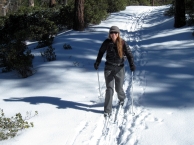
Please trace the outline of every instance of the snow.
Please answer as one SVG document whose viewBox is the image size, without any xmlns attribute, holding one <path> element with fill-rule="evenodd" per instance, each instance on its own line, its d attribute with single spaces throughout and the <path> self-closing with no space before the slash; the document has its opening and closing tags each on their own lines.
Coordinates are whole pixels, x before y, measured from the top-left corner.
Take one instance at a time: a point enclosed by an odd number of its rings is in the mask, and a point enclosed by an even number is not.
<svg viewBox="0 0 194 145">
<path fill-rule="evenodd" d="M 92 26 L 81 32 L 69 31 L 58 35 L 54 40 L 53 46 L 57 56 L 57 60 L 50 62 L 44 62 L 40 53 L 46 48 L 34 49 L 37 43 L 27 43 L 35 56 L 34 64 L 35 74 L 29 78 L 23 79 L 19 78 L 15 73 L 0 73 L 0 105 L 6 116 L 14 116 L 19 111 L 24 117 L 27 111 L 31 112 L 38 111 L 38 116 L 33 117 L 28 121 L 34 123 L 34 127 L 21 132 L 14 138 L 0 142 L 1 145 L 82 145 L 184 145 L 193 145 L 194 141 L 193 137 L 194 133 L 194 99 L 193 95 L 194 89 L 194 70 L 193 66 L 194 58 L 194 43 L 192 34 L 193 28 L 188 26 L 178 29 L 173 28 L 174 18 L 162 15 L 170 6 L 160 6 L 156 7 L 142 6 L 127 6 L 126 10 L 111 14 L 106 20 L 97 25 Z M 105 84 L 103 72 L 105 57 L 103 60 L 98 71 L 94 70 L 93 66 L 101 43 L 107 38 L 109 29 L 113 25 L 117 25 L 121 30 L 121 37 L 125 39 L 132 50 L 134 56 L 137 69 L 134 74 L 132 84 L 132 77 L 127 61 L 125 64 L 126 73 L 125 77 L 124 88 L 127 96 L 123 111 L 119 115 L 119 120 L 118 124 L 110 124 L 110 128 L 107 136 L 102 136 L 102 130 L 104 121 L 103 112 L 103 104 L 104 100 Z M 115 92 L 113 104 L 113 113 L 115 112 L 115 108 L 118 101 Z M 62 46 L 66 43 L 71 45 L 72 50 L 64 50 Z M 102 95 L 99 94 L 98 74 L 99 72 L 100 88 Z M 134 102 L 133 109 L 131 103 L 131 97 L 133 97 Z M 135 115 L 133 117 L 131 109 L 134 110 Z"/>
</svg>

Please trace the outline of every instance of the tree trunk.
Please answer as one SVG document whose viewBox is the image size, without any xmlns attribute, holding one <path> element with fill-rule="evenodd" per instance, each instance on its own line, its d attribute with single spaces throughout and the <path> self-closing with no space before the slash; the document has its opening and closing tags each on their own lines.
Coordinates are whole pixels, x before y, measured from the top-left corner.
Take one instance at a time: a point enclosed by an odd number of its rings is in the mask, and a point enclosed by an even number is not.
<svg viewBox="0 0 194 145">
<path fill-rule="evenodd" d="M 51 8 L 55 6 L 56 4 L 56 0 L 49 0 L 49 7 Z"/>
<path fill-rule="evenodd" d="M 83 31 L 84 29 L 84 0 L 75 0 L 74 16 L 73 29 L 77 31 Z"/>
<path fill-rule="evenodd" d="M 8 11 L 9 3 L 7 5 L 3 5 L 3 3 L 1 9 L 2 7 L 2 16 L 6 16 L 6 15 Z"/>
<path fill-rule="evenodd" d="M 0 16 L 3 16 L 3 4 L 0 4 Z"/>
<path fill-rule="evenodd" d="M 34 0 L 29 0 L 29 7 L 34 7 Z"/>
<path fill-rule="evenodd" d="M 186 25 L 185 9 L 185 0 L 176 0 L 175 3 L 175 14 L 174 19 L 175 17 L 174 26 L 175 28 L 179 28 Z"/>
<path fill-rule="evenodd" d="M 64 0 L 64 5 L 67 5 L 67 0 Z"/>
</svg>

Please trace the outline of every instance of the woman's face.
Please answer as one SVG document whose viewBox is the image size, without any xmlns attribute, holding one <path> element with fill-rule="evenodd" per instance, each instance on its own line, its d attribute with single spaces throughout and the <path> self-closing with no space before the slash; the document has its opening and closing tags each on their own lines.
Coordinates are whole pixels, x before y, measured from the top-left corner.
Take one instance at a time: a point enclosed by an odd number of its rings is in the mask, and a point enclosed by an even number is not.
<svg viewBox="0 0 194 145">
<path fill-rule="evenodd" d="M 110 36 L 113 42 L 116 42 L 116 40 L 118 37 L 118 33 L 116 32 L 110 32 Z"/>
</svg>

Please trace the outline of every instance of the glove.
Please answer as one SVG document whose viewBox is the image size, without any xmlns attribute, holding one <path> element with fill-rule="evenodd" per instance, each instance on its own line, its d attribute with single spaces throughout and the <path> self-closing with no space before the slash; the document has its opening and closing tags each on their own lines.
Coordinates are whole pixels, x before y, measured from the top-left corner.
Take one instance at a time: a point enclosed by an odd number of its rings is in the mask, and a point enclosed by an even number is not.
<svg viewBox="0 0 194 145">
<path fill-rule="evenodd" d="M 130 70 L 133 71 L 135 71 L 136 68 L 134 64 L 131 64 L 130 66 Z"/>
<path fill-rule="evenodd" d="M 97 62 L 94 63 L 94 68 L 97 70 L 99 66 L 99 63 Z"/>
</svg>

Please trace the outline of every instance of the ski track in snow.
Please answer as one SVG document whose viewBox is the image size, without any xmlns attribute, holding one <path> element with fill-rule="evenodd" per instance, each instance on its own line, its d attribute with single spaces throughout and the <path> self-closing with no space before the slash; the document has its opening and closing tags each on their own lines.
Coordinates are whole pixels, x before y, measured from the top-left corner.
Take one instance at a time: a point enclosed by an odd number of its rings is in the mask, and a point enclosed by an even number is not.
<svg viewBox="0 0 194 145">
<path fill-rule="evenodd" d="M 105 136 L 102 135 L 102 131 L 104 123 L 104 119 L 103 115 L 95 122 L 88 121 L 86 116 L 86 120 L 80 123 L 77 128 L 77 133 L 68 138 L 72 138 L 66 142 L 67 145 L 70 144 L 75 145 L 79 144 L 86 145 L 137 145 L 140 137 L 140 133 L 142 130 L 149 129 L 145 122 L 155 122 L 162 123 L 163 121 L 162 119 L 158 119 L 152 116 L 150 112 L 138 103 L 145 91 L 146 85 L 146 72 L 140 69 L 142 65 L 143 67 L 147 63 L 143 58 L 147 52 L 140 50 L 138 43 L 141 39 L 141 29 L 145 18 L 149 15 L 151 11 L 154 11 L 154 8 L 144 11 L 137 14 L 133 14 L 133 16 L 124 16 L 127 18 L 126 27 L 127 32 L 121 33 L 121 37 L 127 42 L 131 49 L 133 53 L 136 66 L 139 69 L 134 73 L 133 84 L 131 83 L 131 75 L 129 72 L 129 67 L 127 66 L 125 67 L 128 68 L 126 71 L 124 86 L 124 89 L 126 93 L 126 100 L 122 110 L 118 117 L 118 121 L 115 125 L 110 121 L 108 134 Z M 117 102 L 117 98 L 114 94 L 113 107 L 113 111 L 112 120 L 113 120 Z M 134 103 L 133 109 L 135 114 L 134 117 L 132 114 L 131 97 L 133 97 Z M 101 91 L 105 89 L 105 83 L 103 83 Z M 129 96 L 132 94 L 132 85 L 133 85 L 133 96 Z M 103 93 L 98 99 L 102 99 Z M 125 66 L 128 65 L 128 62 L 125 62 Z M 91 135 L 86 133 L 91 132 Z"/>
</svg>

